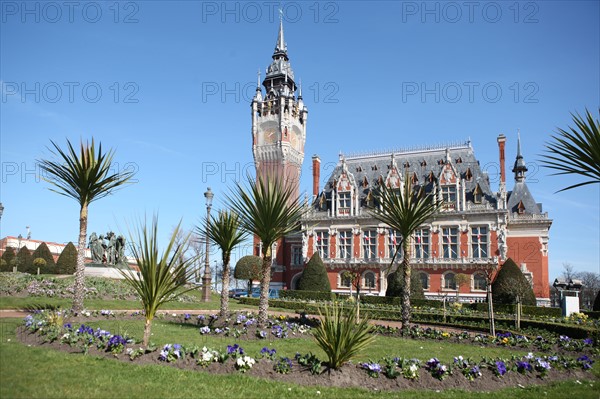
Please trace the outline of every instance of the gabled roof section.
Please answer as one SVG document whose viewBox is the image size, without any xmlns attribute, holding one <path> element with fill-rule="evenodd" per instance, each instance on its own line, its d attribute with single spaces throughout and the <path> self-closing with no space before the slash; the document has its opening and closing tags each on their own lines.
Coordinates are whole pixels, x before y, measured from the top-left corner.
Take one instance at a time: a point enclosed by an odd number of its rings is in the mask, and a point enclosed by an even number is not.
<svg viewBox="0 0 600 399">
<path fill-rule="evenodd" d="M 328 200 L 331 198 L 331 192 L 334 188 L 334 182 L 339 181 L 344 166 L 349 171 L 356 182 L 367 182 L 367 185 L 356 186 L 361 204 L 365 204 L 368 193 L 377 190 L 381 184 L 387 184 L 393 164 L 397 165 L 398 176 L 402 181 L 407 174 L 412 179 L 416 178 L 417 184 L 425 188 L 425 192 L 431 192 L 438 179 L 449 161 L 454 173 L 459 180 L 465 179 L 465 189 L 468 195 L 479 185 L 482 195 L 483 202 L 496 203 L 495 196 L 491 189 L 488 176 L 481 169 L 470 142 L 463 143 L 434 146 L 376 153 L 342 156 L 333 171 L 323 189 L 323 193 Z M 470 170 L 471 179 L 467 181 L 467 170 Z"/>
<path fill-rule="evenodd" d="M 522 182 L 516 182 L 512 191 L 508 193 L 507 207 L 510 213 L 540 214 L 542 213 L 538 203 L 537 204 L 530 192 L 525 182 L 521 181 Z"/>
</svg>

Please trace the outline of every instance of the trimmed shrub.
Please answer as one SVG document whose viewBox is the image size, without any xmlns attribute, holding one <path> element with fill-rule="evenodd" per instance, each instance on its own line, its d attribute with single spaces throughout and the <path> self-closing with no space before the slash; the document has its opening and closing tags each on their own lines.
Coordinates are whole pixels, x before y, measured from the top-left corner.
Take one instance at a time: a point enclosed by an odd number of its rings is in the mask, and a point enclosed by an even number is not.
<svg viewBox="0 0 600 399">
<path fill-rule="evenodd" d="M 45 259 L 38 257 L 39 258 L 34 258 L 33 263 L 33 268 L 35 269 L 35 273 L 30 273 L 33 274 L 37 274 L 37 271 L 39 268 L 40 274 L 47 274 L 46 271 L 46 267 L 47 263 Z"/>
<path fill-rule="evenodd" d="M 412 270 L 411 275 L 411 284 L 410 291 L 411 305 L 413 300 L 424 300 L 425 296 L 423 290 L 422 284 L 417 272 L 414 270 Z M 401 298 L 404 285 L 402 280 L 398 282 L 395 277 L 397 272 L 393 272 L 388 275 L 388 284 L 386 292 L 386 297 L 396 297 Z"/>
<path fill-rule="evenodd" d="M 31 274 L 37 274 L 32 272 L 33 268 L 33 259 L 29 250 L 26 246 L 21 247 L 16 256 L 12 261 L 13 265 L 10 266 L 17 266 L 17 271 L 24 272 Z"/>
<path fill-rule="evenodd" d="M 16 256 L 14 247 L 7 247 L 2 256 L 2 260 L 6 263 L 2 263 L 1 268 L 0 266 L 0 271 L 5 272 L 12 272 L 12 261 L 15 257 Z"/>
<path fill-rule="evenodd" d="M 450 314 L 446 315 L 446 323 L 442 314 L 417 311 L 413 311 L 411 318 L 411 322 L 449 326 L 457 328 L 479 329 L 483 331 L 488 331 L 488 320 L 487 316 L 477 316 Z M 580 325 L 573 325 L 534 320 L 521 320 L 521 328 L 532 328 L 544 330 L 557 334 L 579 339 L 590 337 L 596 333 L 597 329 Z M 287 301 L 279 299 L 280 300 L 269 300 L 270 306 L 279 308 L 288 309 L 301 313 L 318 314 L 319 308 L 319 304 Z M 370 319 L 387 320 L 401 320 L 401 314 L 400 310 L 362 308 L 361 315 Z M 509 316 L 507 317 L 496 317 L 495 321 L 497 329 L 508 330 L 514 329 L 514 317 Z M 239 299 L 241 304 L 257 306 L 259 299 L 243 297 Z M 441 301 L 428 301 L 431 302 L 437 302 L 442 303 Z M 367 298 L 378 298 L 376 297 L 364 297 Z"/>
<path fill-rule="evenodd" d="M 334 300 L 336 297 L 335 293 L 319 291 L 311 291 L 289 290 L 280 290 L 279 295 L 281 299 L 300 300 L 304 300 L 308 301 L 312 300 L 317 301 L 325 301 Z"/>
<path fill-rule="evenodd" d="M 509 257 L 500 269 L 492 285 L 493 304 L 512 304 L 516 303 L 517 296 L 520 296 L 522 305 L 527 305 L 536 306 L 536 300 L 535 295 L 531 286 L 515 262 Z"/>
<path fill-rule="evenodd" d="M 77 260 L 77 250 L 73 243 L 69 242 L 63 250 L 60 255 L 56 263 L 56 270 L 57 274 L 74 274 L 76 270 Z"/>
<path fill-rule="evenodd" d="M 262 258 L 252 255 L 248 255 L 239 259 L 235 266 L 234 273 L 234 278 L 248 281 L 248 296 L 250 296 L 250 292 L 252 285 L 252 281 L 262 279 L 260 274 L 262 265 Z"/>
<path fill-rule="evenodd" d="M 40 258 L 45 260 L 44 268 L 40 267 L 40 273 L 42 274 L 55 273 L 56 264 L 52 255 L 46 243 L 43 241 L 33 253 L 32 256 L 34 260 Z M 37 265 L 36 267 L 36 274 L 37 272 Z"/>
<path fill-rule="evenodd" d="M 303 291 L 332 292 L 326 268 L 325 267 L 318 252 L 315 252 L 304 269 L 302 274 L 298 282 L 298 290 Z"/>
</svg>

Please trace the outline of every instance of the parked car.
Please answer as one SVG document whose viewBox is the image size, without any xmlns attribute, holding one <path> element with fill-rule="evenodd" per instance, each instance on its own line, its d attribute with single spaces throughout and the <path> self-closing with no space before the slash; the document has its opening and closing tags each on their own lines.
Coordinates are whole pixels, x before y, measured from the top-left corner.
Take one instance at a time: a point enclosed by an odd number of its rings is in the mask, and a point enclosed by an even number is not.
<svg viewBox="0 0 600 399">
<path fill-rule="evenodd" d="M 247 294 L 247 289 L 243 289 L 235 288 L 237 289 L 233 289 L 229 290 L 228 296 L 231 298 L 238 298 L 241 296 L 246 296 Z"/>
<path fill-rule="evenodd" d="M 269 291 L 268 295 L 269 299 L 278 299 L 279 297 L 279 289 L 270 288 Z M 251 294 L 251 297 L 255 298 L 259 298 L 260 296 L 260 287 L 253 287 Z"/>
</svg>

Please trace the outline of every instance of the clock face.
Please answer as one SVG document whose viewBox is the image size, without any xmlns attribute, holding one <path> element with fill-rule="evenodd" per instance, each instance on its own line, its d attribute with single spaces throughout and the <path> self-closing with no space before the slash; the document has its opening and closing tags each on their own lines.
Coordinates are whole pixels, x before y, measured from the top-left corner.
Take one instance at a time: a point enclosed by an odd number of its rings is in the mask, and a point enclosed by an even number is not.
<svg viewBox="0 0 600 399">
<path fill-rule="evenodd" d="M 264 123 L 259 127 L 262 132 L 262 144 L 272 144 L 276 142 L 279 138 L 277 123 L 271 121 Z"/>
<path fill-rule="evenodd" d="M 302 135 L 300 130 L 297 126 L 293 126 L 290 140 L 293 148 L 297 150 L 302 152 L 303 148 Z"/>
<path fill-rule="evenodd" d="M 264 140 L 265 144 L 271 144 L 275 143 L 277 139 L 277 135 L 275 131 L 276 130 L 271 129 L 264 132 Z"/>
<path fill-rule="evenodd" d="M 290 142 L 291 144 L 294 149 L 298 149 L 298 137 L 296 133 L 294 132 L 293 131 L 291 135 Z"/>
</svg>

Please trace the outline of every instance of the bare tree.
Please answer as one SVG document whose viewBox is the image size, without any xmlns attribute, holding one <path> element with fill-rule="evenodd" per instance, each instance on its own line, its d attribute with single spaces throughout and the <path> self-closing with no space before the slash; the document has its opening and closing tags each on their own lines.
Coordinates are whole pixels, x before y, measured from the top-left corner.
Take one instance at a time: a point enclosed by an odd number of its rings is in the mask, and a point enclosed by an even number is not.
<svg viewBox="0 0 600 399">
<path fill-rule="evenodd" d="M 190 259 L 194 260 L 189 264 L 190 270 L 193 270 L 194 281 L 198 282 L 200 278 L 200 270 L 203 264 L 202 260 L 204 259 L 205 237 L 200 237 L 193 229 L 185 230 L 179 229 L 175 235 L 175 244 L 178 246 L 182 246 L 182 250 L 179 256 L 179 262 L 182 263 Z M 176 228 L 171 232 L 174 233 Z M 184 239 L 189 236 L 188 240 Z"/>
<path fill-rule="evenodd" d="M 470 276 L 467 275 L 463 273 L 460 273 L 455 276 L 455 281 L 457 289 L 456 296 L 456 300 L 458 303 L 459 299 L 460 291 L 461 287 L 466 285 L 470 283 Z"/>
<path fill-rule="evenodd" d="M 577 272 L 577 278 L 581 280 L 583 284 L 580 297 L 581 297 L 580 303 L 581 307 L 585 309 L 592 310 L 593 305 L 595 298 L 597 294 L 600 289 L 600 274 L 591 272 Z"/>
<path fill-rule="evenodd" d="M 577 273 L 573 265 L 567 262 L 563 262 L 563 270 L 561 276 L 561 277 L 567 281 L 577 278 Z"/>
</svg>

